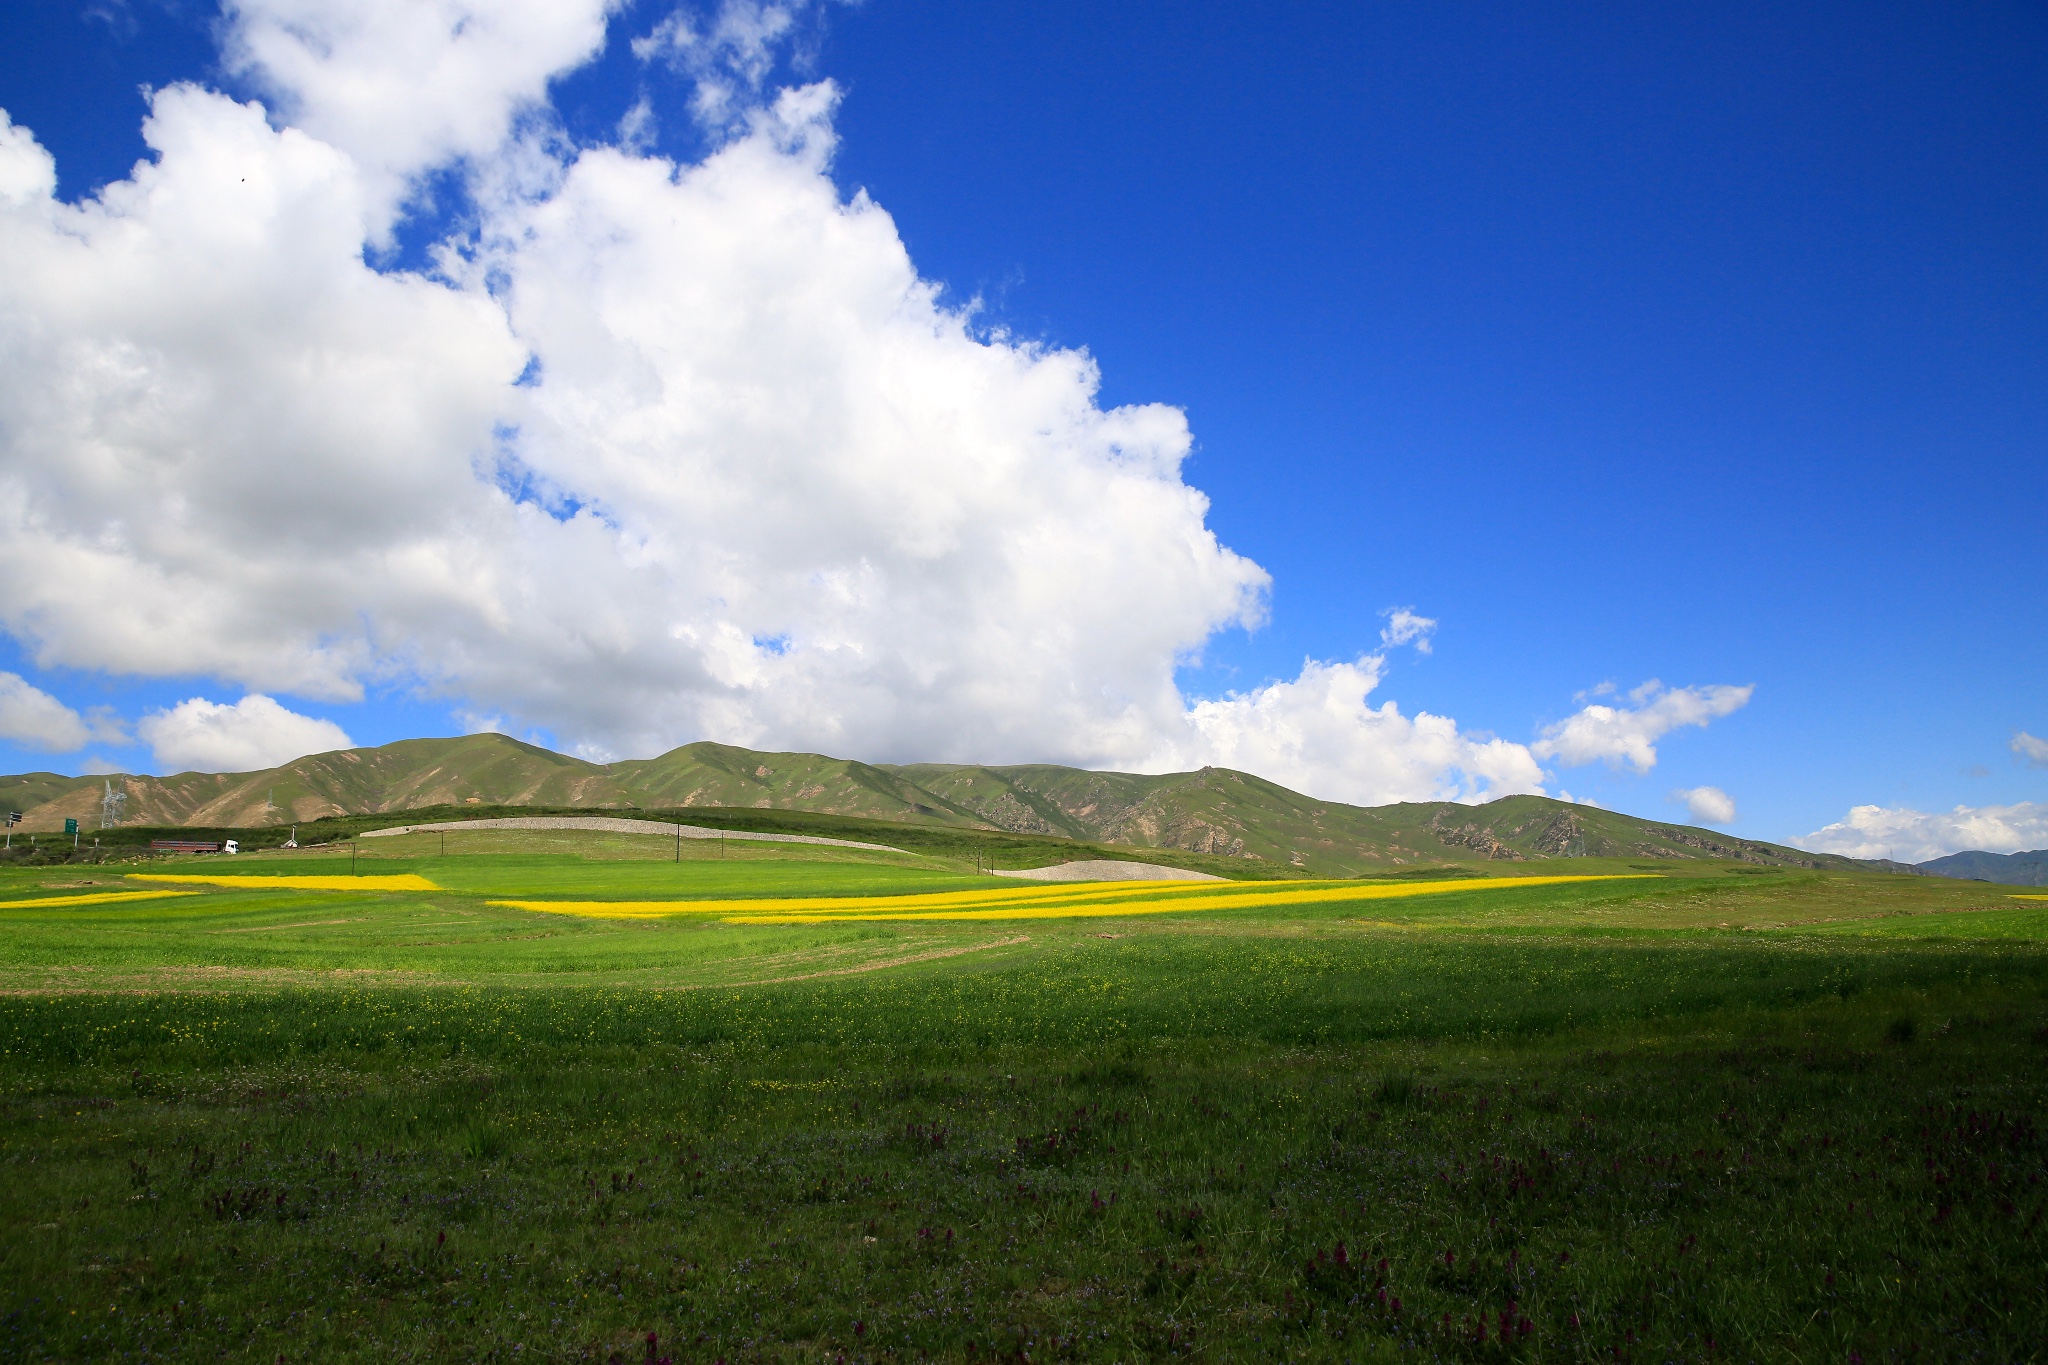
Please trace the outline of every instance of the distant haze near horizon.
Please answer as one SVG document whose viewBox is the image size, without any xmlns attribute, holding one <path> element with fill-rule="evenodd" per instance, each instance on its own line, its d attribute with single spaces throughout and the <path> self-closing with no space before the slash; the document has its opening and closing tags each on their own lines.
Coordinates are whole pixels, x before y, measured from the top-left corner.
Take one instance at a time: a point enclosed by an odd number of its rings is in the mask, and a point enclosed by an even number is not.
<svg viewBox="0 0 2048 1365">
<path fill-rule="evenodd" d="M 1825 4 L 1788 15 L 1462 5 L 1260 12 L 1229 6 L 465 0 L 429 7 L 277 0 L 174 6 L 4 0 L 0 24 L 0 770 L 253 772 L 307 754 L 434 733 L 503 731 L 595 761 L 650 757 L 696 740 L 899 764 L 1040 762 L 1145 775 L 1222 767 L 1355 806 L 1541 794 L 1836 855 L 1905 861 L 2048 846 L 2048 588 L 2037 571 L 2048 443 L 2048 14 L 2014 2 L 1925 10 Z"/>
</svg>

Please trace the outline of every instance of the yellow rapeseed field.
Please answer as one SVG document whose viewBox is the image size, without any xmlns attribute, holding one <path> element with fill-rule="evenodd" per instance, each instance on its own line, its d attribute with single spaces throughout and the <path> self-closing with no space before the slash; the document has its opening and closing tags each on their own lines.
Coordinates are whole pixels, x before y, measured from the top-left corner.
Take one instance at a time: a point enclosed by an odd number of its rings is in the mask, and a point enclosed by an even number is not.
<svg viewBox="0 0 2048 1365">
<path fill-rule="evenodd" d="M 564 901 L 494 900 L 488 904 L 531 911 L 608 918 L 642 918 L 706 913 L 736 924 L 829 923 L 847 921 L 962 920 L 1099 917 L 1399 898 L 1446 893 L 1625 879 L 1617 876 L 1546 876 L 1542 877 L 1457 879 L 1433 882 L 1276 882 L 1253 885 L 1244 883 L 1078 883 L 1046 888 L 1005 888 L 903 896 L 676 901 Z"/>
<path fill-rule="evenodd" d="M 294 876 L 162 874 L 126 874 L 133 880 L 194 884 L 226 888 L 257 888 L 338 891 L 435 891 L 443 889 L 426 878 L 413 874 L 370 876 Z"/>
<path fill-rule="evenodd" d="M 555 901 L 493 900 L 489 904 L 530 910 L 612 917 L 642 917 L 692 913 L 723 914 L 738 905 L 783 914 L 842 911 L 853 905 L 868 910 L 920 910 L 996 904 L 1019 905 L 1058 902 L 1143 899 L 1160 895 L 1162 886 L 1174 891 L 1207 889 L 1217 883 L 1096 882 L 1034 887 L 1006 886 L 971 890 L 864 897 L 854 896 L 753 899 L 712 899 L 644 901 Z"/>
<path fill-rule="evenodd" d="M 71 906 L 116 902 L 126 902 L 196 895 L 201 893 L 189 891 L 148 890 L 93 893 L 35 899 L 0 901 L 0 908 L 25 908 Z"/>
</svg>

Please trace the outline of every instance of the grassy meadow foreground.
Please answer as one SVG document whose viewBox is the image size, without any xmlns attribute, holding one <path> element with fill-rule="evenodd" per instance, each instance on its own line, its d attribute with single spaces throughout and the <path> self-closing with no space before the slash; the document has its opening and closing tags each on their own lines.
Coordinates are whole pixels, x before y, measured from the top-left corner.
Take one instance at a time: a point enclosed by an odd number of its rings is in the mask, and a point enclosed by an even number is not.
<svg viewBox="0 0 2048 1365">
<path fill-rule="evenodd" d="M 2047 1355 L 2048 901 L 1981 884 L 1859 874 L 1578 859 L 1366 882 L 1064 886 L 980 877 L 957 858 L 788 846 L 674 847 L 656 837 L 565 832 L 402 836 L 335 851 L 0 872 L 0 1358 L 30 1360 L 862 1361 L 867 1360 L 2033 1360 Z M 164 876 L 303 878 L 300 886 L 166 881 Z"/>
</svg>

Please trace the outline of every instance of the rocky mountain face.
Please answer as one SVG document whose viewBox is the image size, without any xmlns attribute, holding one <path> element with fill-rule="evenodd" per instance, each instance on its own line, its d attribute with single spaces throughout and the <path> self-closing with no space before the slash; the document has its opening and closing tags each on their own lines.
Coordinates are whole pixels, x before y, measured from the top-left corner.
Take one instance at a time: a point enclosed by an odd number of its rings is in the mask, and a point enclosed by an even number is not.
<svg viewBox="0 0 2048 1365">
<path fill-rule="evenodd" d="M 120 824 L 251 827 L 351 813 L 378 813 L 459 804 L 628 809 L 756 808 L 966 826 L 1250 859 L 1324 876 L 1447 862 L 1548 860 L 1571 857 L 1734 860 L 1769 867 L 1858 866 L 1849 861 L 1533 796 L 1508 797 L 1478 807 L 1441 802 L 1365 807 L 1319 801 L 1244 772 L 1216 768 L 1162 775 L 1097 772 L 1050 765 L 876 765 L 813 754 L 762 752 L 708 743 L 690 744 L 651 759 L 595 764 L 497 735 L 474 735 L 312 755 L 261 773 L 69 778 L 43 772 L 0 778 L 0 808 L 25 811 L 24 830 L 58 830 L 67 816 L 92 830 L 107 809 L 106 795 L 120 793 Z"/>
</svg>

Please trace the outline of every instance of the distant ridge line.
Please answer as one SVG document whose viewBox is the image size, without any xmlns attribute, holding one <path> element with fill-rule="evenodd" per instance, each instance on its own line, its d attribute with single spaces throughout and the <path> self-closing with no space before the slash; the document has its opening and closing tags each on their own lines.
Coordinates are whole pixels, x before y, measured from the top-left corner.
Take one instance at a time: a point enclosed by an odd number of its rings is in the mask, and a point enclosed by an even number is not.
<svg viewBox="0 0 2048 1365">
<path fill-rule="evenodd" d="M 899 853 L 907 851 L 887 845 L 815 836 L 729 831 L 697 826 L 638 819 L 602 817 L 509 817 L 462 821 L 413 824 L 366 831 L 357 837 L 369 838 L 395 836 L 421 832 L 440 832 L 462 830 L 529 830 L 552 829 L 644 834 L 657 833 L 670 838 L 698 839 L 729 839 L 833 846 Z"/>
<path fill-rule="evenodd" d="M 788 822 L 784 814 L 1069 840 L 1099 849 L 1169 852 L 1217 860 L 1203 868 L 1228 875 L 1239 867 L 1307 877 L 1356 877 L 1440 866 L 1583 859 L 1740 863 L 1759 870 L 1905 870 L 1526 794 L 1474 805 L 1438 799 L 1363 807 L 1309 796 L 1250 773 L 1212 767 L 1184 773 L 1132 774 L 1049 765 L 877 764 L 812 753 L 759 751 L 700 741 L 651 757 L 601 765 L 491 733 L 314 754 L 261 772 L 71 777 L 49 772 L 0 775 L 0 809 L 24 812 L 17 836 L 61 831 L 68 819 L 94 830 L 109 781 L 127 798 L 123 826 L 254 830 L 339 818 L 360 824 L 507 818 L 677 817 L 699 809 L 712 823 L 783 832 L 797 840 L 824 838 L 827 827 Z M 871 834 L 920 848 L 919 835 L 841 825 L 839 835 Z"/>
</svg>

